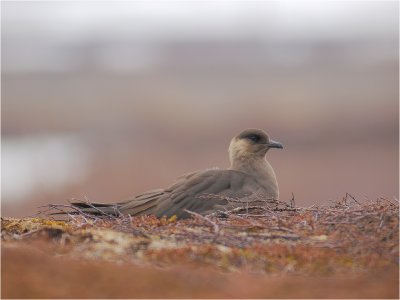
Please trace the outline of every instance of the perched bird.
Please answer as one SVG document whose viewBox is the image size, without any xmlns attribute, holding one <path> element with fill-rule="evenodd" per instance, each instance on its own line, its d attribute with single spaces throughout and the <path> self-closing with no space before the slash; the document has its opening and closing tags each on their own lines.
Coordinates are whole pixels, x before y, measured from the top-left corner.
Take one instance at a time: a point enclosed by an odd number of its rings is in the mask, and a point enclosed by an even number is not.
<svg viewBox="0 0 400 300">
<path fill-rule="evenodd" d="M 264 131 L 257 129 L 248 129 L 241 132 L 232 139 L 229 148 L 230 168 L 222 170 L 218 169 L 212 169 L 185 174 L 169 187 L 146 192 L 124 202 L 104 204 L 100 203 L 90 203 L 80 202 L 72 203 L 72 207 L 87 214 L 102 215 L 117 215 L 121 214 L 134 216 L 139 215 L 171 216 L 175 215 L 179 218 L 186 218 L 190 215 L 187 211 L 205 215 L 223 209 L 246 205 L 251 199 L 253 194 L 257 200 L 277 200 L 279 196 L 278 184 L 272 167 L 264 157 L 270 148 L 283 148 L 282 144 L 271 140 Z"/>
</svg>

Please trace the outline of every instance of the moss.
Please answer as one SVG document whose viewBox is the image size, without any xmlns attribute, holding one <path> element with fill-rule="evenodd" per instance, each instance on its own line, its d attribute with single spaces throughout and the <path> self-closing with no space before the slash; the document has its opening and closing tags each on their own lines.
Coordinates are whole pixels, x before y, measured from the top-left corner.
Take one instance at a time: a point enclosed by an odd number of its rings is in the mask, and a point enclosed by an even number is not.
<svg viewBox="0 0 400 300">
<path fill-rule="evenodd" d="M 98 219 L 88 220 L 78 217 L 68 221 L 60 221 L 38 218 L 20 219 L 2 218 L 2 242 L 23 242 L 28 236 L 31 242 L 45 236 L 45 242 L 50 242 L 55 253 L 79 258 L 116 261 L 133 261 L 165 266 L 188 263 L 208 266 L 231 271 L 243 268 L 275 274 L 285 273 L 330 275 L 336 273 L 365 271 L 390 267 L 398 268 L 399 230 L 398 206 L 379 201 L 352 207 L 316 207 L 318 218 L 314 218 L 315 211 L 303 210 L 274 212 L 275 216 L 259 216 L 255 217 L 230 215 L 227 220 L 209 216 L 209 221 L 199 218 L 179 220 L 175 216 L 168 218 L 157 218 L 153 216 L 123 217 L 116 219 Z"/>
</svg>

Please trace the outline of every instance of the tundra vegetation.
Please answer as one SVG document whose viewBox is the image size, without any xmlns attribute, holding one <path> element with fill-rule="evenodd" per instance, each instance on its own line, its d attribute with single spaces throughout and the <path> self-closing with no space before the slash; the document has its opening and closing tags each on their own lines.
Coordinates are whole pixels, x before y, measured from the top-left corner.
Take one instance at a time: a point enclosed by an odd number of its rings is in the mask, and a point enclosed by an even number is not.
<svg viewBox="0 0 400 300">
<path fill-rule="evenodd" d="M 293 198 L 290 204 L 279 203 L 274 207 L 247 206 L 205 216 L 190 212 L 191 218 L 179 220 L 174 216 L 170 218 L 157 218 L 153 216 L 92 216 L 60 206 L 49 206 L 54 211 L 69 211 L 64 220 L 59 220 L 43 212 L 39 217 L 22 219 L 2 218 L 1 224 L 2 242 L 2 297 L 9 298 L 242 298 L 399 298 L 398 258 L 399 254 L 399 204 L 397 199 L 358 200 L 347 193 L 343 199 L 322 206 L 296 207 Z"/>
</svg>

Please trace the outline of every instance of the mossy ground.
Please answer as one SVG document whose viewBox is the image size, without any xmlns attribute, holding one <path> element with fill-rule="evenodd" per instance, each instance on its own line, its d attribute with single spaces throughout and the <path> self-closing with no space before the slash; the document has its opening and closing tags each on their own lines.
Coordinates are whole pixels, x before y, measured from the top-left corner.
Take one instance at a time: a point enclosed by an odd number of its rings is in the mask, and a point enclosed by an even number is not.
<svg viewBox="0 0 400 300">
<path fill-rule="evenodd" d="M 273 212 L 232 214 L 223 216 L 195 217 L 185 220 L 178 220 L 174 217 L 158 219 L 152 216 L 89 219 L 79 215 L 65 222 L 42 218 L 18 219 L 2 218 L 2 287 L 3 297 L 28 298 L 30 293 L 41 298 L 54 297 L 113 297 L 187 297 L 298 297 L 328 297 L 398 297 L 399 209 L 398 202 L 386 199 L 360 203 L 348 198 L 328 206 L 291 209 Z M 83 280 L 80 276 L 96 268 L 104 276 L 116 272 L 119 267 L 127 277 L 132 276 L 132 285 L 111 290 L 126 280 L 116 276 L 109 280 L 110 289 L 93 284 L 86 284 L 87 292 L 81 292 Z M 38 285 L 56 280 L 58 285 L 64 285 L 60 279 L 67 274 L 73 274 L 73 270 L 80 270 L 60 290 Z M 208 282 L 212 279 L 224 278 L 231 290 L 225 290 Z M 191 286 L 193 294 L 176 282 L 177 277 Z M 339 285 L 349 281 L 349 287 L 339 291 L 331 287 Z M 158 288 L 151 289 L 153 281 L 165 282 Z M 282 291 L 270 285 L 278 279 Z M 38 261 L 54 266 L 40 268 Z M 297 291 L 284 288 L 291 285 L 297 286 Z M 367 286 L 357 288 L 355 281 Z M 261 286 L 254 287 L 254 282 L 260 282 Z M 51 278 L 49 267 L 56 278 Z M 141 282 L 138 287 L 138 276 Z M 15 262 L 15 258 L 23 262 Z M 317 288 L 325 285 L 325 289 Z"/>
</svg>

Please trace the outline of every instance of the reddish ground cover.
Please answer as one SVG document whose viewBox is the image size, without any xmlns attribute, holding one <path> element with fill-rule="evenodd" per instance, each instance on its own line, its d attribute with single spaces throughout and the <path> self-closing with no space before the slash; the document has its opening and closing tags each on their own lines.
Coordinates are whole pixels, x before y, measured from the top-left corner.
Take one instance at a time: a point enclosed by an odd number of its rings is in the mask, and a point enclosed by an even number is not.
<svg viewBox="0 0 400 300">
<path fill-rule="evenodd" d="M 109 219 L 91 218 L 80 216 L 68 221 L 56 221 L 48 219 L 2 219 L 2 298 L 9 298 L 349 298 L 398 298 L 399 205 L 392 200 L 384 199 L 360 204 L 348 197 L 341 202 L 328 207 L 290 208 L 273 211 L 245 211 L 218 216 L 198 217 L 186 220 L 145 217 Z"/>
</svg>

